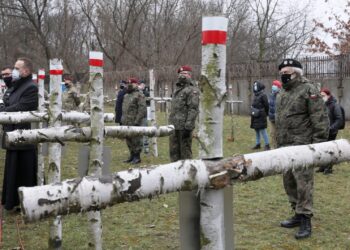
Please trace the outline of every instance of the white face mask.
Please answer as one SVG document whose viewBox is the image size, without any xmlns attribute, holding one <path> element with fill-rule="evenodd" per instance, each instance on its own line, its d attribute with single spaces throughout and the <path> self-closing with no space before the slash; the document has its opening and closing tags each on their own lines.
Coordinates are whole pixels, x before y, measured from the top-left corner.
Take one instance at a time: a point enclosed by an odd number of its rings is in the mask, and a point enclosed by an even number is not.
<svg viewBox="0 0 350 250">
<path fill-rule="evenodd" d="M 12 74 L 12 80 L 15 81 L 19 80 L 20 78 L 20 74 L 18 70 L 17 69 L 13 69 Z"/>
<path fill-rule="evenodd" d="M 322 98 L 325 103 L 328 99 L 327 96 L 323 96 Z"/>
</svg>

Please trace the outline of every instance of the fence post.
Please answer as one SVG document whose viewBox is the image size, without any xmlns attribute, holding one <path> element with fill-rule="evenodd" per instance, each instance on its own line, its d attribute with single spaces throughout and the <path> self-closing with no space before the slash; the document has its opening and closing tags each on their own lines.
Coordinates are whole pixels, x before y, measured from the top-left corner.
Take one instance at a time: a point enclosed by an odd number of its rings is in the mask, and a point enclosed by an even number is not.
<svg viewBox="0 0 350 250">
<path fill-rule="evenodd" d="M 202 64 L 200 84 L 201 93 L 201 97 L 199 119 L 199 137 L 201 141 L 199 151 L 199 157 L 203 159 L 218 159 L 223 157 L 223 124 L 226 93 L 227 93 L 225 81 L 226 69 L 226 38 L 228 22 L 227 18 L 219 16 L 203 17 L 202 22 Z M 202 190 L 200 194 L 200 217 L 201 239 L 201 249 L 233 249 L 233 222 L 232 199 L 232 186 L 227 188 L 218 190 Z"/>
<path fill-rule="evenodd" d="M 45 112 L 45 103 L 44 90 L 45 70 L 43 69 L 39 69 L 38 74 L 38 94 L 39 98 L 38 103 L 38 111 L 41 112 Z M 38 147 L 38 168 L 37 173 L 38 185 L 43 185 L 44 183 L 44 159 L 43 144 L 39 142 Z M 39 129 L 44 127 L 43 126 L 43 122 L 39 122 Z"/>
<path fill-rule="evenodd" d="M 91 51 L 89 54 L 90 76 L 90 99 L 91 115 L 90 113 L 91 129 L 90 152 L 89 169 L 92 176 L 102 176 L 103 156 L 104 120 L 103 85 L 103 56 L 102 52 Z M 102 224 L 100 211 L 90 211 L 88 214 L 88 219 L 90 224 L 90 228 L 95 247 L 96 250 L 102 250 Z"/>
<path fill-rule="evenodd" d="M 62 90 L 61 86 L 63 69 L 62 61 L 58 59 L 51 59 L 50 62 L 50 103 L 49 110 L 50 108 L 49 123 L 49 127 L 61 127 L 61 119 L 60 117 L 62 105 Z M 50 143 L 48 150 L 48 164 L 49 162 L 48 171 L 48 183 L 60 182 L 61 168 L 61 143 Z M 50 222 L 50 228 L 49 249 L 61 249 L 62 243 L 62 227 L 61 216 L 57 216 L 54 220 Z"/>
<path fill-rule="evenodd" d="M 155 82 L 154 71 L 152 68 L 150 71 L 149 69 L 150 88 L 150 99 L 151 97 L 150 104 L 150 112 L 151 126 L 157 126 L 156 115 L 156 110 L 154 96 L 154 92 Z M 159 157 L 158 156 L 157 137 L 152 137 L 152 140 L 153 154 L 155 157 Z"/>
</svg>

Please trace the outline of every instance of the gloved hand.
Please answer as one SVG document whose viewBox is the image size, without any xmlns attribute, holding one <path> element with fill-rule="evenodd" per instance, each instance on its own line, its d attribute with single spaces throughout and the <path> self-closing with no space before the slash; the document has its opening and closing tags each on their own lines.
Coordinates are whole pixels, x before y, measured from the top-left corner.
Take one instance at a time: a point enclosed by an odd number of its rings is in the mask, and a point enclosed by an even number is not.
<svg viewBox="0 0 350 250">
<path fill-rule="evenodd" d="M 192 132 L 192 130 L 185 129 L 183 132 L 183 137 L 186 138 L 190 137 Z"/>
</svg>

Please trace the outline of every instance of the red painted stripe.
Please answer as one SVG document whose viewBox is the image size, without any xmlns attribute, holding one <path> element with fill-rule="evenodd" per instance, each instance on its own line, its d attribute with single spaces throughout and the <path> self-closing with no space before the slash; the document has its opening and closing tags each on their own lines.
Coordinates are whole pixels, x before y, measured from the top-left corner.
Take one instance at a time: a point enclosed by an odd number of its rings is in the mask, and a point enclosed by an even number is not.
<svg viewBox="0 0 350 250">
<path fill-rule="evenodd" d="M 202 31 L 202 45 L 211 44 L 226 44 L 227 31 L 213 30 L 208 30 L 206 31 Z"/>
<path fill-rule="evenodd" d="M 50 75 L 62 75 L 63 74 L 63 70 L 50 70 Z"/>
<path fill-rule="evenodd" d="M 45 79 L 45 75 L 38 75 L 38 79 Z"/>
<path fill-rule="evenodd" d="M 101 67 L 103 66 L 103 60 L 97 59 L 89 59 L 89 64 L 90 66 Z"/>
</svg>

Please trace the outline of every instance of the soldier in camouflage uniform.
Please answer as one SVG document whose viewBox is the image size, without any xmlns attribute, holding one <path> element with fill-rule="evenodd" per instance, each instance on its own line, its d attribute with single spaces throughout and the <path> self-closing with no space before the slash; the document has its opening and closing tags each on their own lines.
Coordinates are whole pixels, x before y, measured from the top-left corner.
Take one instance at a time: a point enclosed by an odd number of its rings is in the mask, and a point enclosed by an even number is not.
<svg viewBox="0 0 350 250">
<path fill-rule="evenodd" d="M 276 108 L 276 132 L 277 146 L 280 147 L 296 145 L 302 145 L 327 141 L 329 124 L 326 108 L 317 87 L 302 76 L 303 73 L 301 63 L 292 59 L 285 59 L 279 66 L 283 89 L 277 97 Z M 281 222 L 281 226 L 287 228 L 291 228 L 299 226 L 299 230 L 295 235 L 296 240 L 311 236 L 311 223 L 313 199 L 313 168 L 304 168 L 299 170 L 289 170 L 283 174 L 283 181 L 285 190 L 295 214 L 292 218 Z"/>
<path fill-rule="evenodd" d="M 80 99 L 77 92 L 76 88 L 74 86 L 73 82 L 73 78 L 70 76 L 65 76 L 64 79 L 66 89 L 67 90 L 63 92 L 62 99 L 62 109 L 66 111 L 77 111 L 80 103 Z"/>
<path fill-rule="evenodd" d="M 192 69 L 188 66 L 183 66 L 178 69 L 179 76 L 175 91 L 172 96 L 171 109 L 169 117 L 169 124 L 175 125 L 175 130 L 174 134 L 170 135 L 169 150 L 170 154 L 170 158 L 172 162 L 184 159 L 192 159 L 192 151 L 191 147 L 192 143 L 192 132 L 195 127 L 195 123 L 199 110 L 199 89 L 193 84 L 191 75 Z"/>
<path fill-rule="evenodd" d="M 138 80 L 135 78 L 129 78 L 126 89 L 126 93 L 124 96 L 122 107 L 122 114 L 121 123 L 126 126 L 142 126 L 143 119 L 146 113 L 146 101 L 145 97 L 138 89 Z M 142 136 L 138 136 L 136 137 L 130 137 L 126 138 L 127 145 L 129 149 L 130 155 L 128 159 L 123 162 L 125 162 L 133 164 L 137 164 L 141 162 L 140 154 L 142 149 Z"/>
</svg>

